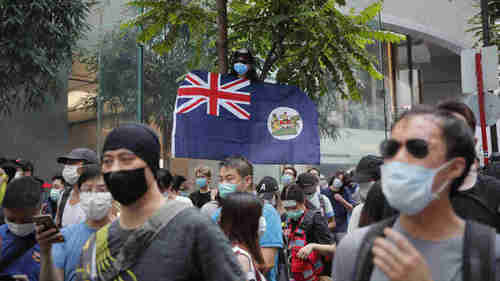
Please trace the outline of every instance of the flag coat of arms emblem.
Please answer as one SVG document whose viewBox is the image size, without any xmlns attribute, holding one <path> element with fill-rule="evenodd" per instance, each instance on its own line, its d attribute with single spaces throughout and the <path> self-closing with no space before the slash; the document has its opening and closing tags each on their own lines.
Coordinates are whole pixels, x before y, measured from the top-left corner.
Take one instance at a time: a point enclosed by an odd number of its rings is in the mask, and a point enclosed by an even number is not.
<svg viewBox="0 0 500 281">
<path fill-rule="evenodd" d="M 193 71 L 188 73 L 178 89 L 174 117 L 174 125 L 172 137 L 172 153 L 175 157 L 216 160 L 221 160 L 230 155 L 243 155 L 255 164 L 319 164 L 320 157 L 318 127 L 318 114 L 315 106 L 305 93 L 293 86 L 250 81 L 230 75 L 224 75 L 202 71 Z"/>
</svg>

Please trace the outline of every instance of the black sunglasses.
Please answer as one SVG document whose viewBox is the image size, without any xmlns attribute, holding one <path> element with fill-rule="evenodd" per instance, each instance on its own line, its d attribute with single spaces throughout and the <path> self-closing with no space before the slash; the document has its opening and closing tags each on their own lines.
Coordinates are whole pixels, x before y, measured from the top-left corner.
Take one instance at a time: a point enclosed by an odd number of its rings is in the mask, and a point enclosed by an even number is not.
<svg viewBox="0 0 500 281">
<path fill-rule="evenodd" d="M 416 158 L 422 159 L 426 157 L 429 153 L 429 146 L 427 141 L 422 139 L 408 139 L 405 144 L 407 151 Z M 382 157 L 387 159 L 395 156 L 400 149 L 403 144 L 393 139 L 389 139 L 383 141 L 380 146 L 380 152 Z"/>
</svg>

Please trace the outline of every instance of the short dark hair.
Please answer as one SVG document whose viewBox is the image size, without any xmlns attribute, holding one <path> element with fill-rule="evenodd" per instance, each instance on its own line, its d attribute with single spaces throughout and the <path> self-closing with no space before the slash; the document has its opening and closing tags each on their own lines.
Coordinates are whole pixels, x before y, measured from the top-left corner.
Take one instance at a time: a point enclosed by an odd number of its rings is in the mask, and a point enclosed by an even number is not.
<svg viewBox="0 0 500 281">
<path fill-rule="evenodd" d="M 160 168 L 157 173 L 157 181 L 159 186 L 161 190 L 164 190 L 168 188 L 172 184 L 173 178 L 173 177 L 169 170 L 164 168 Z"/>
<path fill-rule="evenodd" d="M 180 175 L 177 175 L 173 177 L 172 182 L 172 189 L 177 192 L 178 191 L 180 190 L 180 186 L 186 181 L 186 178 L 184 176 Z"/>
<path fill-rule="evenodd" d="M 283 168 L 283 172 L 286 170 L 291 170 L 293 173 L 295 178 L 297 178 L 297 172 L 295 168 L 291 166 L 286 166 Z"/>
<path fill-rule="evenodd" d="M 64 177 L 61 176 L 63 175 L 57 174 L 53 176 L 52 175 L 51 181 L 58 180 L 59 180 L 65 185 L 66 185 L 66 181 L 65 183 Z"/>
<path fill-rule="evenodd" d="M 293 200 L 299 203 L 300 203 L 304 204 L 306 200 L 304 190 L 297 184 L 291 184 L 286 186 L 283 190 L 281 194 L 281 199 L 282 201 L 287 200 Z"/>
<path fill-rule="evenodd" d="M 26 176 L 18 178 L 11 181 L 7 186 L 4 198 L 2 203 L 2 207 L 9 209 L 19 209 L 36 208 L 40 207 L 42 199 L 42 183 L 31 176 Z"/>
<path fill-rule="evenodd" d="M 307 173 L 309 173 L 314 170 L 318 172 L 318 176 L 319 175 L 321 174 L 319 169 L 314 167 L 310 168 L 307 170 Z"/>
<path fill-rule="evenodd" d="M 435 108 L 427 106 L 416 106 L 415 108 L 404 113 L 398 120 L 393 127 L 402 120 L 410 118 L 419 115 L 432 115 L 438 119 L 438 126 L 440 127 L 446 146 L 446 158 L 449 160 L 456 157 L 461 157 L 465 159 L 466 163 L 465 169 L 460 177 L 454 179 L 451 184 L 451 195 L 453 195 L 462 184 L 476 158 L 476 153 L 474 143 L 474 136 L 469 126 L 455 116 L 450 111 L 440 110 L 436 110 Z"/>
<path fill-rule="evenodd" d="M 22 167 L 23 171 L 30 171 L 32 174 L 34 171 L 34 166 L 32 162 L 28 161 L 26 161 L 25 165 Z"/>
<path fill-rule="evenodd" d="M 258 233 L 259 227 L 259 220 L 262 215 L 263 203 L 254 194 L 246 192 L 235 192 L 230 194 L 223 200 L 220 218 L 220 225 L 223 231 L 231 242 L 241 243 L 247 247 L 251 255 L 259 264 L 263 264 L 264 260 L 260 249 Z"/>
<path fill-rule="evenodd" d="M 253 176 L 253 166 L 251 162 L 243 156 L 238 155 L 234 155 L 226 158 L 222 161 L 219 164 L 219 168 L 223 168 L 222 167 L 235 169 L 242 178 L 248 176 L 254 177 Z"/>
<path fill-rule="evenodd" d="M 82 166 L 82 170 L 81 174 L 78 179 L 77 184 L 78 188 L 80 188 L 82 184 L 88 180 L 93 179 L 102 175 L 101 169 L 100 165 L 96 164 L 88 164 L 90 165 L 86 165 Z"/>
<path fill-rule="evenodd" d="M 472 131 L 473 132 L 475 132 L 476 126 L 476 121 L 477 123 L 475 116 L 473 112 L 470 108 L 469 106 L 462 102 L 454 100 L 448 100 L 446 101 L 440 102 L 437 106 L 438 111 L 439 110 L 444 110 L 449 111 L 453 113 L 456 113 L 464 117 L 468 125 Z"/>
</svg>

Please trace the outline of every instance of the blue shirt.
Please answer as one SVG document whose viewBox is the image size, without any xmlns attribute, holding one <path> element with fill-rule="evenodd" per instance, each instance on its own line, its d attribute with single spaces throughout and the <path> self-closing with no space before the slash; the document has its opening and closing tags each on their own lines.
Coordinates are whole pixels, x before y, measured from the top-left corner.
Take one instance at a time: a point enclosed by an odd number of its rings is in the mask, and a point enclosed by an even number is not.
<svg viewBox="0 0 500 281">
<path fill-rule="evenodd" d="M 90 228 L 85 222 L 79 224 L 71 225 L 62 229 L 60 233 L 64 236 L 65 242 L 52 244 L 52 256 L 55 267 L 64 271 L 64 280 L 71 281 L 75 276 L 75 272 L 80 260 L 82 248 L 91 235 L 97 231 L 97 229 Z"/>
<path fill-rule="evenodd" d="M 347 232 L 348 218 L 348 210 L 344 206 L 344 205 L 339 202 L 335 200 L 334 195 L 337 194 L 329 188 L 328 189 L 324 189 L 320 192 L 323 194 L 329 199 L 333 207 L 335 216 L 335 220 L 336 226 L 333 231 L 335 233 L 340 233 Z M 345 186 L 341 194 L 344 199 L 351 204 L 355 204 L 352 198 L 351 193 L 346 186 Z"/>
<path fill-rule="evenodd" d="M 40 248 L 38 244 L 36 244 L 13 262 L 6 268 L 0 269 L 0 274 L 14 275 L 21 274 L 27 275 L 30 281 L 38 281 L 40 272 Z M 13 234 L 8 228 L 7 224 L 0 226 L 0 260 L 7 258 L 21 249 L 25 247 L 26 244 L 35 239 L 35 234 L 33 233 L 25 237 L 20 237 Z"/>
<path fill-rule="evenodd" d="M 260 237 L 259 243 L 262 248 L 283 248 L 283 234 L 281 224 L 281 220 L 279 214 L 273 206 L 265 202 L 263 209 L 263 215 L 266 222 L 266 230 L 264 234 Z M 276 281 L 277 279 L 278 253 L 275 256 L 275 264 L 273 268 L 266 274 L 266 279 L 270 281 Z M 214 214 L 212 218 L 216 223 L 220 213 L 220 207 Z"/>
</svg>

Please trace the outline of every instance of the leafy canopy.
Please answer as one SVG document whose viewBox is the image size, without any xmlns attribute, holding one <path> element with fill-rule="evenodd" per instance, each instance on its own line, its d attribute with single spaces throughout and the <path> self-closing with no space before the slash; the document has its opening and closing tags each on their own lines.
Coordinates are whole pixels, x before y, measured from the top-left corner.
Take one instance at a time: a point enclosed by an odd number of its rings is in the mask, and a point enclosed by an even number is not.
<svg viewBox="0 0 500 281">
<path fill-rule="evenodd" d="M 229 50 L 235 50 L 243 47 L 250 48 L 259 59 L 258 67 L 261 80 L 273 79 L 280 83 L 295 84 L 308 93 L 312 98 L 316 98 L 328 92 L 327 80 L 331 81 L 344 98 L 359 99 L 361 84 L 357 75 L 358 70 L 365 70 L 378 80 L 383 77 L 375 68 L 376 59 L 366 51 L 366 45 L 373 44 L 375 40 L 397 42 L 402 38 L 388 31 L 379 31 L 373 28 L 369 24 L 383 7 L 381 2 L 374 3 L 358 14 L 346 14 L 341 12 L 340 6 L 345 5 L 344 0 L 231 0 L 228 5 L 228 20 Z M 153 50 L 161 55 L 171 51 L 174 47 L 182 27 L 188 27 L 190 42 L 194 45 L 193 56 L 189 63 L 190 68 L 198 68 L 207 47 L 215 48 L 217 26 L 214 0 L 203 0 L 181 1 L 165 0 L 149 1 L 129 1 L 132 6 L 145 8 L 145 12 L 122 26 L 126 28 L 143 27 L 137 39 L 140 43 L 152 44 Z M 207 54 L 215 57 L 214 51 Z M 210 59 L 215 62 L 215 58 Z"/>
<path fill-rule="evenodd" d="M 499 46 L 500 50 L 500 2 L 497 0 L 488 0 L 488 9 L 490 28 L 490 44 Z M 482 26 L 482 18 L 481 10 L 468 20 L 468 22 L 472 27 L 466 31 L 473 33 L 476 40 L 475 47 L 481 46 L 484 41 Z M 479 8 L 481 8 L 479 4 L 474 5 Z"/>
<path fill-rule="evenodd" d="M 27 110 L 37 109 L 51 98 L 56 98 L 59 92 L 55 87 L 57 83 L 57 76 L 63 65 L 70 66 L 72 55 L 72 48 L 88 27 L 86 23 L 86 18 L 93 1 L 75 0 L 70 1 L 58 0 L 41 0 L 31 1 L 9 0 L 0 0 L 0 113 L 12 113 L 13 108 Z"/>
</svg>

